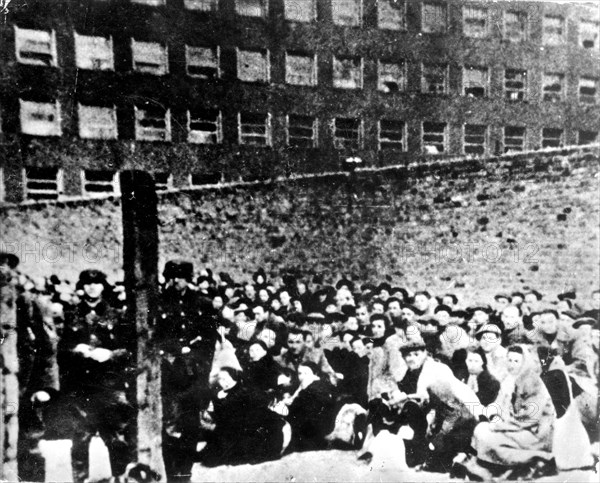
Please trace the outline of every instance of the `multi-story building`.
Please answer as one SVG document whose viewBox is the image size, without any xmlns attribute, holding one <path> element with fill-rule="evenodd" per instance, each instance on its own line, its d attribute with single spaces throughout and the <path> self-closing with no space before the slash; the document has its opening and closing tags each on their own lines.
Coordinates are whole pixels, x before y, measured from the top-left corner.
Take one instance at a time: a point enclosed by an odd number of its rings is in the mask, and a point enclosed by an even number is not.
<svg viewBox="0 0 600 483">
<path fill-rule="evenodd" d="M 118 190 L 117 170 L 137 168 L 154 172 L 158 189 L 337 169 L 342 158 L 359 156 L 368 167 L 394 164 L 429 156 L 493 155 L 505 152 L 598 142 L 600 127 L 600 30 L 598 2 L 563 3 L 531 1 L 479 2 L 446 0 L 16 0 L 9 3 L 0 24 L 0 160 L 3 201 L 90 195 Z"/>
</svg>

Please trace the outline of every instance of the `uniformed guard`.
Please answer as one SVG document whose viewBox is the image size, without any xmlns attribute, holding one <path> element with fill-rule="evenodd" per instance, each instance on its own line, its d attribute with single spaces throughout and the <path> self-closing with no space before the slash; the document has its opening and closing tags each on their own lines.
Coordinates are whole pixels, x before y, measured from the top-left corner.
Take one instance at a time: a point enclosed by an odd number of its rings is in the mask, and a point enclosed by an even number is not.
<svg viewBox="0 0 600 483">
<path fill-rule="evenodd" d="M 72 410 L 71 416 L 77 420 L 72 449 L 73 475 L 76 482 L 84 481 L 88 476 L 89 442 L 97 433 L 108 448 L 113 475 L 118 477 L 124 473 L 127 465 L 135 459 L 131 433 L 134 408 L 131 403 L 134 384 L 131 378 L 133 361 L 131 349 L 135 343 L 135 329 L 128 326 L 119 312 L 106 301 L 104 295 L 110 293 L 110 287 L 103 272 L 96 270 L 84 270 L 80 275 L 76 288 L 83 291 L 82 299 L 72 312 L 66 314 L 64 331 L 59 350 L 63 396 L 69 399 Z"/>
</svg>

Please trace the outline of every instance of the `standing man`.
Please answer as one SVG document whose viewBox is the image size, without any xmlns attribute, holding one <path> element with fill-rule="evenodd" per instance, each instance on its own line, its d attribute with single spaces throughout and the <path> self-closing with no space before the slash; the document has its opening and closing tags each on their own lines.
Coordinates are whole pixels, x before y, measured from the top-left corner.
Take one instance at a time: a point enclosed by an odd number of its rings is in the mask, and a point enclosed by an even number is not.
<svg viewBox="0 0 600 483">
<path fill-rule="evenodd" d="M 88 476 L 89 443 L 92 437 L 98 433 L 108 449 L 113 476 L 121 476 L 125 471 L 127 464 L 135 460 L 131 423 L 135 410 L 131 403 L 133 390 L 131 345 L 135 342 L 135 328 L 128 327 L 117 310 L 110 306 L 105 297 L 109 292 L 110 287 L 103 272 L 96 270 L 83 270 L 76 287 L 84 292 L 82 299 L 73 312 L 67 314 L 63 336 L 59 351 L 63 393 L 70 401 L 72 417 L 76 420 L 72 451 L 73 474 L 75 482 L 83 482 Z"/>
</svg>

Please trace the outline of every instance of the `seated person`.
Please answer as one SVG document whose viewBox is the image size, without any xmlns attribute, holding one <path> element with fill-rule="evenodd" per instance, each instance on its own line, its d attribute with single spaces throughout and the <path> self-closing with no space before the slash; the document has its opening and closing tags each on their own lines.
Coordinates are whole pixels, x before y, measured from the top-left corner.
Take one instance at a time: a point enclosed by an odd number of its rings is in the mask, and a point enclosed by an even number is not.
<svg viewBox="0 0 600 483">
<path fill-rule="evenodd" d="M 473 447 L 477 453 L 477 458 L 470 460 L 467 466 L 467 473 L 486 480 L 490 479 L 496 474 L 505 474 L 506 470 L 511 468 L 515 471 L 527 471 L 547 462 L 545 467 L 551 470 L 553 428 L 556 417 L 556 413 L 551 397 L 538 373 L 534 359 L 527 348 L 516 345 L 508 348 L 508 366 L 509 374 L 514 377 L 514 384 L 509 408 L 503 408 L 498 415 L 500 419 L 494 422 L 482 422 L 476 426 L 473 437 Z"/>
</svg>

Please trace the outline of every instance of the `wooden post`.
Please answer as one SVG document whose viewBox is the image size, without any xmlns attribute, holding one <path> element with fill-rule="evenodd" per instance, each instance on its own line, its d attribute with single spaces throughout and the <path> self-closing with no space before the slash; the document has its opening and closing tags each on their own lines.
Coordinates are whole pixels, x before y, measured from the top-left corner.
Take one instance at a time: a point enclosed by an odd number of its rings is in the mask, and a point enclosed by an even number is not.
<svg viewBox="0 0 600 483">
<path fill-rule="evenodd" d="M 19 391 L 18 375 L 19 365 L 17 350 L 17 336 L 16 329 L 17 323 L 16 290 L 13 280 L 14 272 L 3 265 L 0 269 L 0 321 L 1 325 L 0 334 L 1 339 L 0 354 L 2 361 L 2 371 L 0 377 L 0 393 L 1 403 L 0 408 L 1 412 L 0 416 L 3 420 L 0 426 L 0 447 L 2 451 L 2 459 L 0 467 L 0 481 L 18 481 L 17 449 L 19 428 L 18 419 Z"/>
<path fill-rule="evenodd" d="M 137 406 L 137 419 L 136 438 L 138 462 L 146 464 L 166 478 L 162 452 L 162 429 L 161 366 L 158 350 L 154 340 L 154 333 L 156 325 L 158 297 L 158 231 L 157 198 L 153 179 L 148 173 L 136 170 L 121 172 L 120 179 L 122 196 L 123 244 L 123 258 L 127 299 L 128 322 L 136 327 L 137 338 L 132 345 L 132 349 L 137 355 L 137 380 L 136 384 Z"/>
</svg>

